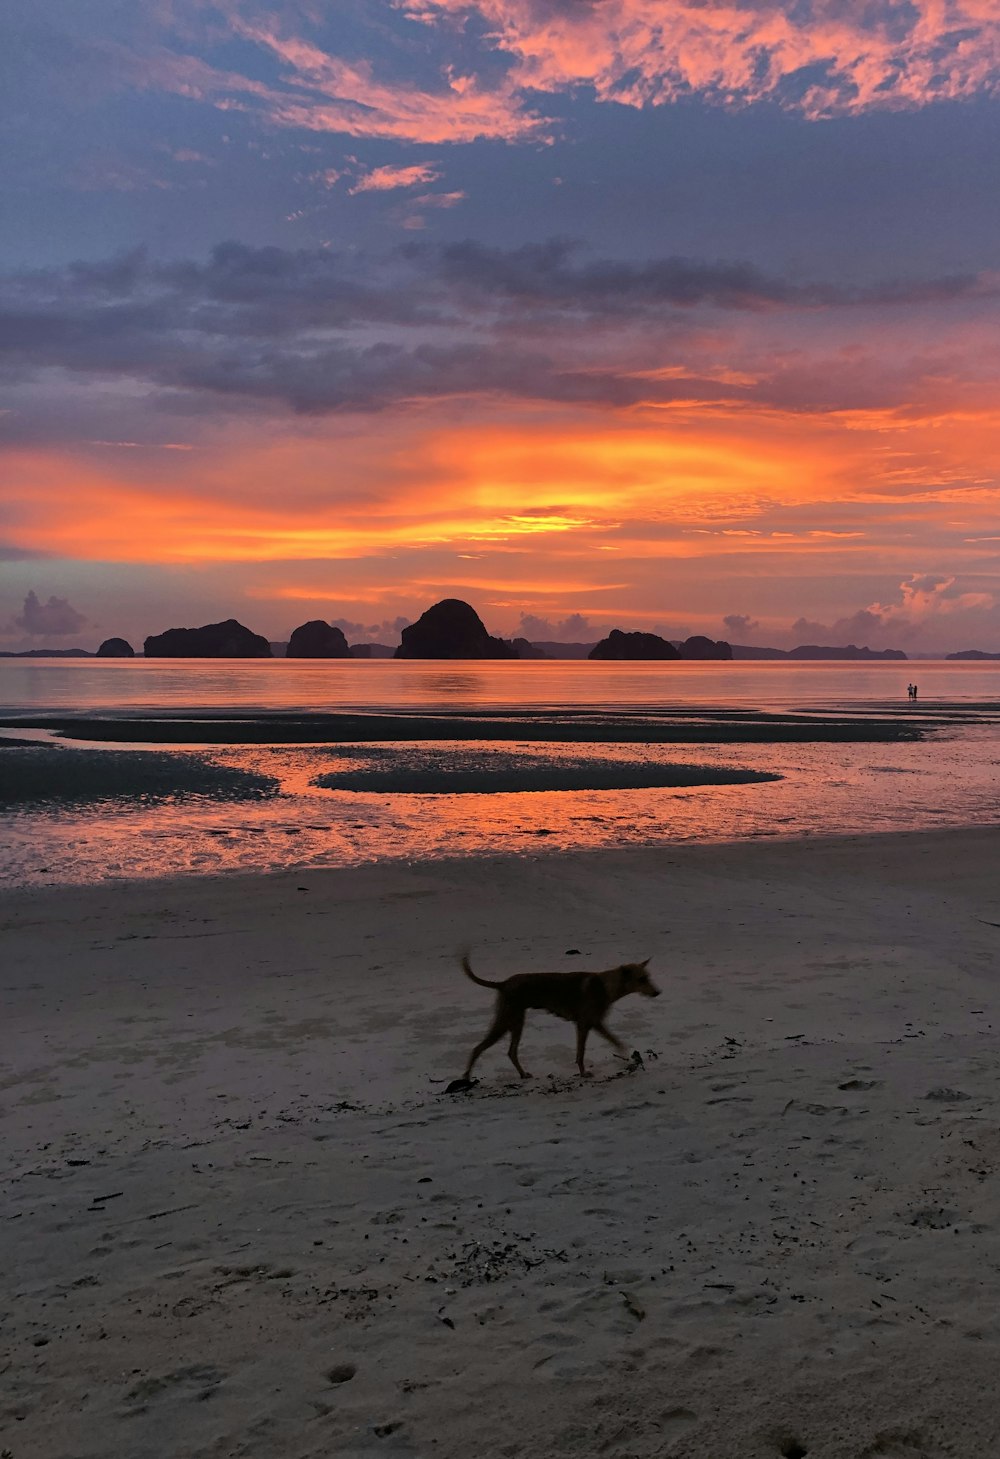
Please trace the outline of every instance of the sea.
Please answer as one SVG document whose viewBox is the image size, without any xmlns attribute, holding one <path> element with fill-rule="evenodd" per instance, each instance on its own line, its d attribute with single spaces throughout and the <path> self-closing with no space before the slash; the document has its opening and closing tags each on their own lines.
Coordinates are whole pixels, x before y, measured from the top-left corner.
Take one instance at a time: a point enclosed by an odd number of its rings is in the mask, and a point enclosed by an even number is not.
<svg viewBox="0 0 1000 1459">
<path fill-rule="evenodd" d="M 0 659 L 0 887 L 77 885 L 142 878 L 230 874 L 458 857 L 547 856 L 559 851 L 888 832 L 996 823 L 1000 817 L 1000 663 L 959 661 L 612 663 L 564 660 L 483 662 L 363 660 L 286 661 Z"/>
</svg>

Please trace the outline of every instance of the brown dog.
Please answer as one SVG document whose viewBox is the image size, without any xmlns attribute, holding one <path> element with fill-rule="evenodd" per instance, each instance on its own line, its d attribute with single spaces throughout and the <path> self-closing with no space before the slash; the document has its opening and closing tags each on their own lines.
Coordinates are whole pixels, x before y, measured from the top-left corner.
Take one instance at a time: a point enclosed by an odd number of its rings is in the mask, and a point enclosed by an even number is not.
<svg viewBox="0 0 1000 1459">
<path fill-rule="evenodd" d="M 475 984 L 497 990 L 497 1002 L 493 1020 L 487 1034 L 471 1053 L 463 1078 L 468 1079 L 479 1055 L 509 1032 L 509 1056 L 521 1079 L 530 1077 L 518 1061 L 518 1049 L 527 1009 L 538 1008 L 574 1023 L 577 1031 L 576 1050 L 580 1076 L 590 1077 L 583 1064 L 585 1045 L 592 1028 L 620 1051 L 625 1051 L 621 1041 L 604 1026 L 604 1019 L 612 1004 L 633 992 L 650 998 L 659 996 L 660 990 L 653 985 L 646 970 L 649 960 L 620 966 L 603 972 L 571 972 L 544 974 L 517 974 L 499 982 L 486 981 L 474 974 L 467 956 L 462 956 L 462 968 Z"/>
</svg>

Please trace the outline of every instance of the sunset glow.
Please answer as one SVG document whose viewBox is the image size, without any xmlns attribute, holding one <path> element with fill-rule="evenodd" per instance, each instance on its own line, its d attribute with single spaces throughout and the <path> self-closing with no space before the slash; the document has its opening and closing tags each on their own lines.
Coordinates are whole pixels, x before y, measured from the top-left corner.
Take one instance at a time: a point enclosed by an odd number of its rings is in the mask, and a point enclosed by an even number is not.
<svg viewBox="0 0 1000 1459">
<path fill-rule="evenodd" d="M 383 640 L 442 595 L 468 598 L 496 633 L 587 634 L 619 624 L 773 644 L 855 641 L 927 651 L 1000 646 L 1000 260 L 996 257 L 999 21 L 983 0 L 753 5 L 610 0 L 600 6 L 520 0 L 364 0 L 345 18 L 312 6 L 226 3 L 210 22 L 194 0 L 122 20 L 112 46 L 96 14 L 47 52 L 24 27 L 21 106 L 63 108 L 74 77 L 87 71 L 88 97 L 45 173 L 24 152 L 4 163 L 7 188 L 27 200 L 0 257 L 0 340 L 8 382 L 0 425 L 0 647 L 93 646 L 106 631 L 140 639 L 173 623 L 233 616 L 275 639 L 309 616 L 348 622 L 358 635 Z M 21 611 L 28 592 L 72 603 L 62 636 Z M 114 156 L 99 140 L 117 127 Z"/>
</svg>

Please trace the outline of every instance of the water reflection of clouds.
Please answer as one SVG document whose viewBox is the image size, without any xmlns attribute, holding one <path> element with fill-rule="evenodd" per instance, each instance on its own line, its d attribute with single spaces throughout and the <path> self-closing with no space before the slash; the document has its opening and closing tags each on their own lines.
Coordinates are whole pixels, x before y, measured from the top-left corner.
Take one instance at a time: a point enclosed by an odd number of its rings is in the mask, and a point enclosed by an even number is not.
<svg viewBox="0 0 1000 1459">
<path fill-rule="evenodd" d="M 458 699 L 468 703 L 478 703 L 482 697 L 483 677 L 466 668 L 419 674 L 416 679 L 414 687 L 420 695 L 427 695 L 431 701 L 441 698 L 450 701 Z"/>
<path fill-rule="evenodd" d="M 309 785 L 314 776 L 335 766 L 404 763 L 407 755 L 427 755 L 430 746 L 233 746 L 202 752 L 211 765 L 280 780 L 282 793 L 239 805 L 190 799 L 183 803 L 62 809 L 59 813 L 10 811 L 0 817 L 4 848 L 0 876 L 4 885 L 86 883 L 109 879 L 346 866 L 379 860 L 421 861 L 452 856 L 522 855 L 640 845 L 913 830 L 931 826 L 995 824 L 1000 808 L 995 782 L 995 731 L 971 728 L 921 742 L 855 744 L 587 746 L 587 756 L 616 764 L 705 763 L 779 773 L 783 779 L 765 784 L 727 784 L 692 787 L 437 795 L 432 803 L 417 793 L 361 794 Z M 554 765 L 579 756 L 578 746 L 494 746 L 468 743 L 453 748 L 459 755 L 504 759 L 515 749 L 522 764 Z"/>
<path fill-rule="evenodd" d="M 413 660 L 137 660 L 50 660 L 0 659 L 0 701 L 11 714 L 38 714 L 46 711 L 94 714 L 177 713 L 218 710 L 224 713 L 403 711 L 464 703 L 471 709 L 512 706 L 528 709 L 551 706 L 574 712 L 643 707 L 731 705 L 746 710 L 861 706 L 884 709 L 910 707 L 904 690 L 915 669 L 912 662 L 733 661 L 619 662 L 576 660 L 421 661 Z M 920 666 L 920 706 L 980 701 L 996 704 L 1000 663 L 924 662 Z"/>
</svg>

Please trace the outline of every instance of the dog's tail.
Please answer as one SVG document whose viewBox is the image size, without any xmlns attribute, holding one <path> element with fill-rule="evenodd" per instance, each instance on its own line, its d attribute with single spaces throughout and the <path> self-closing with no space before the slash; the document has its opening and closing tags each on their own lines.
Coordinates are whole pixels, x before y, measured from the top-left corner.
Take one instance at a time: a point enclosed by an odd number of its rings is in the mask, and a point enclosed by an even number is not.
<svg viewBox="0 0 1000 1459">
<path fill-rule="evenodd" d="M 461 965 L 464 971 L 471 981 L 481 986 L 489 988 L 496 989 L 500 987 L 500 983 L 484 980 L 474 973 L 467 954 L 463 954 L 461 958 Z"/>
</svg>

